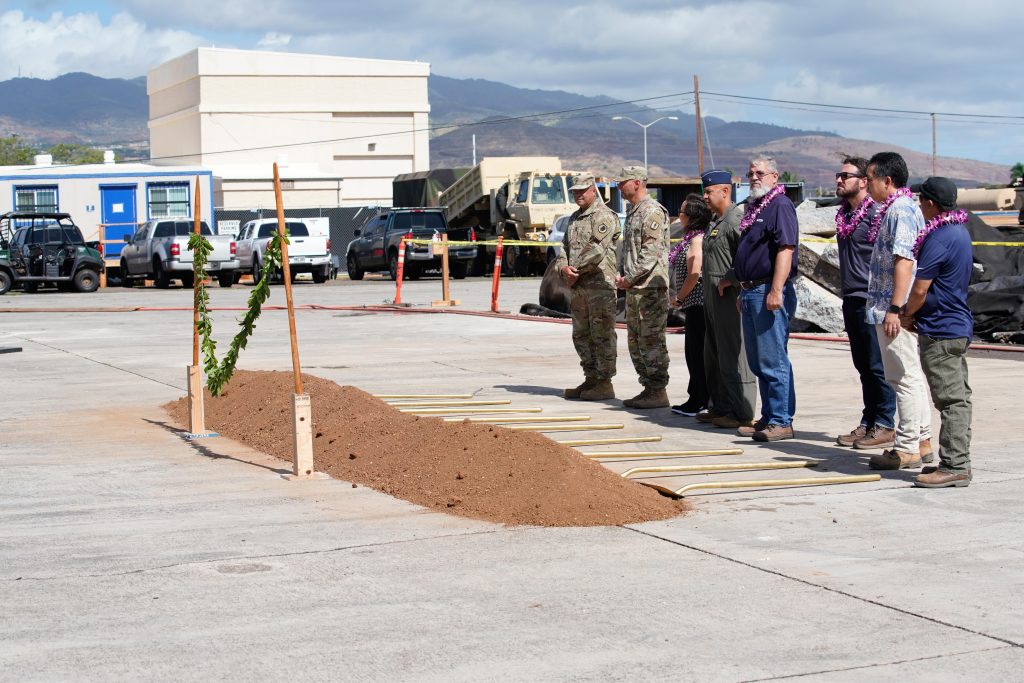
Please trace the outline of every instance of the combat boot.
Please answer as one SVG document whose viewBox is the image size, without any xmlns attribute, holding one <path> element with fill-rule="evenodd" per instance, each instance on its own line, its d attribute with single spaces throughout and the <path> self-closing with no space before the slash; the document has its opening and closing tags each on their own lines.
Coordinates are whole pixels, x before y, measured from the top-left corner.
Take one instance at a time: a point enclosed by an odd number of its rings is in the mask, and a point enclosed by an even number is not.
<svg viewBox="0 0 1024 683">
<path fill-rule="evenodd" d="M 563 390 L 563 397 L 567 399 L 580 399 L 582 392 L 594 387 L 598 381 L 593 378 L 587 377 L 582 384 L 574 388 L 567 388 Z"/>
<path fill-rule="evenodd" d="M 610 380 L 595 380 L 594 385 L 590 388 L 583 390 L 580 395 L 580 400 L 591 401 L 597 401 L 615 398 L 614 388 Z"/>
<path fill-rule="evenodd" d="M 656 408 L 669 407 L 670 403 L 667 392 L 664 388 L 659 389 L 645 388 L 640 394 L 631 399 L 624 400 L 623 404 L 628 407 L 640 409 L 651 409 Z"/>
</svg>

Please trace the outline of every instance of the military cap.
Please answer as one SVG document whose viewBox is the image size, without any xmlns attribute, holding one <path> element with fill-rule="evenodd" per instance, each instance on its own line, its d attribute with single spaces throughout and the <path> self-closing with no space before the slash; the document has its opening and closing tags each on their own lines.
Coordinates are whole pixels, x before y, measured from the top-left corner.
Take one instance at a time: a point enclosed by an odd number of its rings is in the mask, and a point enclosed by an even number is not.
<svg viewBox="0 0 1024 683">
<path fill-rule="evenodd" d="M 711 170 L 701 174 L 701 180 L 704 187 L 708 187 L 716 185 L 728 184 L 732 184 L 732 176 L 728 171 L 716 170 Z"/>
<path fill-rule="evenodd" d="M 616 182 L 621 182 L 634 179 L 646 181 L 648 178 L 647 169 L 643 166 L 624 166 L 616 180 Z"/>
<path fill-rule="evenodd" d="M 577 190 L 585 190 L 594 185 L 595 185 L 595 178 L 593 174 L 589 172 L 584 172 L 572 177 L 572 184 L 569 189 L 570 191 Z"/>
</svg>

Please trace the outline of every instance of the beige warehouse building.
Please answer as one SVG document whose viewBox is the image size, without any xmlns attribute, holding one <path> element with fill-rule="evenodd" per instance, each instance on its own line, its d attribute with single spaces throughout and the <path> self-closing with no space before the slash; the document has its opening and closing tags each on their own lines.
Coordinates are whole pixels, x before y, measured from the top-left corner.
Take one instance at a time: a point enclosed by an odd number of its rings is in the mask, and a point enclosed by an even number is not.
<svg viewBox="0 0 1024 683">
<path fill-rule="evenodd" d="M 428 63 L 211 48 L 199 48 L 158 66 L 148 73 L 150 148 L 154 165 L 198 165 L 211 169 L 217 179 L 215 199 L 218 207 L 229 209 L 255 209 L 273 206 L 272 163 L 279 162 L 287 207 L 329 207 L 391 204 L 392 179 L 398 174 L 429 170 L 428 99 Z"/>
</svg>

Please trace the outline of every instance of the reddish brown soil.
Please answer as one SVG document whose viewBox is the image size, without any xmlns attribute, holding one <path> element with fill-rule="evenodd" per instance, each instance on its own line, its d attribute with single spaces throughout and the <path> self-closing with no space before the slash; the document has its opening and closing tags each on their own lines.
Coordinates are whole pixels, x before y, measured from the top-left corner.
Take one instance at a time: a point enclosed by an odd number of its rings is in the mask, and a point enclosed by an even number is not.
<svg viewBox="0 0 1024 683">
<path fill-rule="evenodd" d="M 305 374 L 303 390 L 310 395 L 313 412 L 315 469 L 339 479 L 366 486 L 426 507 L 472 518 L 513 525 L 568 526 L 616 525 L 668 518 L 684 512 L 686 503 L 667 499 L 651 489 L 630 481 L 538 433 L 513 431 L 496 426 L 404 414 L 359 389 Z M 206 427 L 288 462 L 292 459 L 291 405 L 294 386 L 291 372 L 237 371 L 220 398 L 205 395 Z M 187 426 L 187 399 L 183 398 L 164 406 L 180 426 Z"/>
</svg>

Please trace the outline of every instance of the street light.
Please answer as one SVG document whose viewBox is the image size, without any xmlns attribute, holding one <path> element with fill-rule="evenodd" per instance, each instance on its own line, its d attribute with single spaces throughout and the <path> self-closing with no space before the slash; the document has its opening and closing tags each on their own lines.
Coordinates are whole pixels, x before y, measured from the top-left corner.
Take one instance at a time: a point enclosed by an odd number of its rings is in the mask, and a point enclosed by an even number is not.
<svg viewBox="0 0 1024 683">
<path fill-rule="evenodd" d="M 647 136 L 647 130 L 649 127 L 662 120 L 678 120 L 678 116 L 669 116 L 661 117 L 645 125 L 627 116 L 613 116 L 611 120 L 615 121 L 624 119 L 630 121 L 643 128 L 644 167 L 648 169 Z"/>
</svg>

